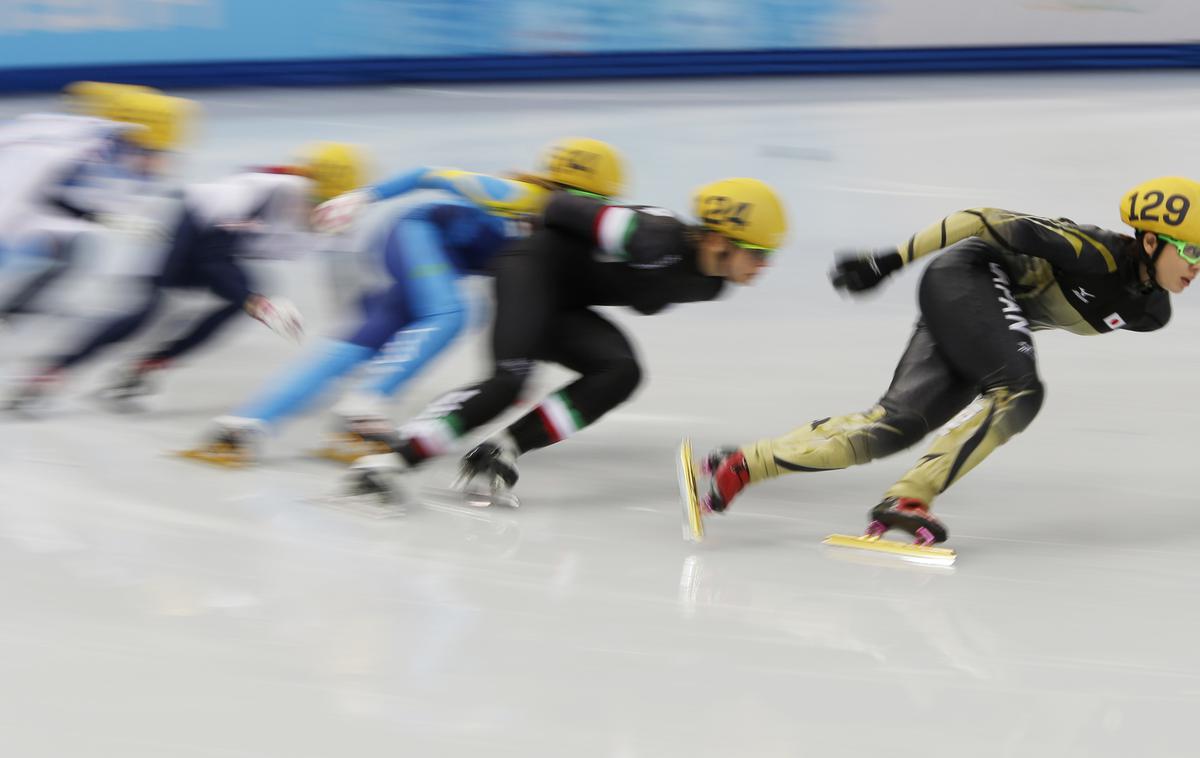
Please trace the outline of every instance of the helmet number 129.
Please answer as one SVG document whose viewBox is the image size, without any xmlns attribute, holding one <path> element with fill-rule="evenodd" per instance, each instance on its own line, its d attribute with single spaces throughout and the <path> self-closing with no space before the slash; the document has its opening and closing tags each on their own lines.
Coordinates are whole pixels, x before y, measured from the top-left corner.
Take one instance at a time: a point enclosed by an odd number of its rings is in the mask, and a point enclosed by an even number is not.
<svg viewBox="0 0 1200 758">
<path fill-rule="evenodd" d="M 1188 198 L 1179 194 L 1173 194 L 1166 198 L 1163 192 L 1156 190 L 1146 192 L 1142 199 L 1146 203 L 1139 208 L 1139 193 L 1135 192 L 1128 196 L 1129 206 L 1129 216 L 1131 220 L 1154 221 L 1162 221 L 1171 226 L 1178 226 L 1183 223 L 1190 208 L 1190 202 Z M 1158 211 L 1161 207 L 1165 210 L 1160 217 Z"/>
</svg>

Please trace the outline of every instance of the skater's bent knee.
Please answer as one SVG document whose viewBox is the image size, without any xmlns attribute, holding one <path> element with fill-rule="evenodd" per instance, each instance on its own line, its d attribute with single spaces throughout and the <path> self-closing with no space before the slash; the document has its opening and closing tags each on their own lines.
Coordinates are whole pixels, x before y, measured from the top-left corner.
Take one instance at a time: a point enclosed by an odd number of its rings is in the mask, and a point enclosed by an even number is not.
<svg viewBox="0 0 1200 758">
<path fill-rule="evenodd" d="M 618 394 L 622 400 L 628 397 L 634 392 L 641 382 L 642 376 L 642 371 L 637 359 L 630 357 L 615 362 L 610 365 L 606 372 L 610 378 L 614 394 Z"/>
<path fill-rule="evenodd" d="M 532 368 L 532 361 L 520 360 L 507 360 L 499 362 L 491 378 L 485 382 L 481 390 L 489 390 L 498 397 L 502 396 L 509 403 L 515 401 L 525 384 Z"/>
<path fill-rule="evenodd" d="M 908 448 L 922 440 L 929 433 L 929 425 L 924 416 L 914 410 L 903 407 L 886 407 L 886 413 L 871 424 L 872 432 L 870 439 L 870 459 L 876 459 L 887 456 Z"/>
<path fill-rule="evenodd" d="M 1044 401 L 1045 393 L 1044 386 L 1036 375 L 1027 375 L 999 387 L 988 390 L 985 395 L 995 396 L 998 404 L 997 410 L 1005 413 L 1012 433 L 1020 432 L 1030 424 L 1039 411 Z"/>
</svg>

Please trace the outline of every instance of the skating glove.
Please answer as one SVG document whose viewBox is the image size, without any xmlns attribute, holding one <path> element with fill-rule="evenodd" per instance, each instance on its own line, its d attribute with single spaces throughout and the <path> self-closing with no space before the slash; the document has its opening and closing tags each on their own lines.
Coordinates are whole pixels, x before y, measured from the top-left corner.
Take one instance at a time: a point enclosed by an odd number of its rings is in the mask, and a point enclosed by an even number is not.
<svg viewBox="0 0 1200 758">
<path fill-rule="evenodd" d="M 854 293 L 866 291 L 872 289 L 903 265 L 903 261 L 899 253 L 894 248 L 882 251 L 870 252 L 839 253 L 834 266 L 830 273 L 830 279 L 835 289 L 848 291 Z"/>
<path fill-rule="evenodd" d="M 311 224 L 314 230 L 319 232 L 334 233 L 339 232 L 350 226 L 366 206 L 374 200 L 374 195 L 368 190 L 354 190 L 338 196 L 319 205 L 314 209 L 311 215 Z"/>
<path fill-rule="evenodd" d="M 299 309 L 287 299 L 281 298 L 269 299 L 260 295 L 252 297 L 246 307 L 247 312 L 254 318 L 261 322 L 273 331 L 285 337 L 296 341 L 300 340 L 303 334 L 303 322 Z"/>
</svg>

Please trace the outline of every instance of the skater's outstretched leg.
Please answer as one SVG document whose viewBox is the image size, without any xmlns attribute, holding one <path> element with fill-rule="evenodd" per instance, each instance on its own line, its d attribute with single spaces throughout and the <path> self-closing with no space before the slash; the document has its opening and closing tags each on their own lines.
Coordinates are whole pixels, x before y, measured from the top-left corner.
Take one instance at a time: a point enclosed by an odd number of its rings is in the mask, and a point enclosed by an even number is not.
<svg viewBox="0 0 1200 758">
<path fill-rule="evenodd" d="M 702 461 L 702 468 L 713 477 L 703 502 L 710 510 L 723 511 L 745 486 L 792 472 L 811 472 L 843 469 L 893 454 L 917 443 L 933 429 L 947 421 L 975 396 L 976 389 L 957 374 L 943 356 L 924 322 L 919 322 L 896 369 L 889 389 L 876 405 L 868 411 L 819 419 L 778 438 L 768 438 L 737 448 L 724 448 L 713 451 Z"/>
</svg>

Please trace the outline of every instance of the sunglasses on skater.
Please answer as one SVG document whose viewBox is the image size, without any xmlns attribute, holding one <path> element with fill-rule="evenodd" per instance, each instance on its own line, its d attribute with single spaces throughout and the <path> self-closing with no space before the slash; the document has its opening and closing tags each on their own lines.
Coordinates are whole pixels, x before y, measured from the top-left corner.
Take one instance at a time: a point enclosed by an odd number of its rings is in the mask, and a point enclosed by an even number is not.
<svg viewBox="0 0 1200 758">
<path fill-rule="evenodd" d="M 760 260 L 769 260 L 775 250 L 735 240 L 730 241 L 738 247 L 748 251 Z"/>
<path fill-rule="evenodd" d="M 1163 234 L 1157 234 L 1158 238 L 1174 246 L 1177 250 L 1180 257 L 1190 265 L 1200 264 L 1200 249 L 1196 246 Z"/>
</svg>

